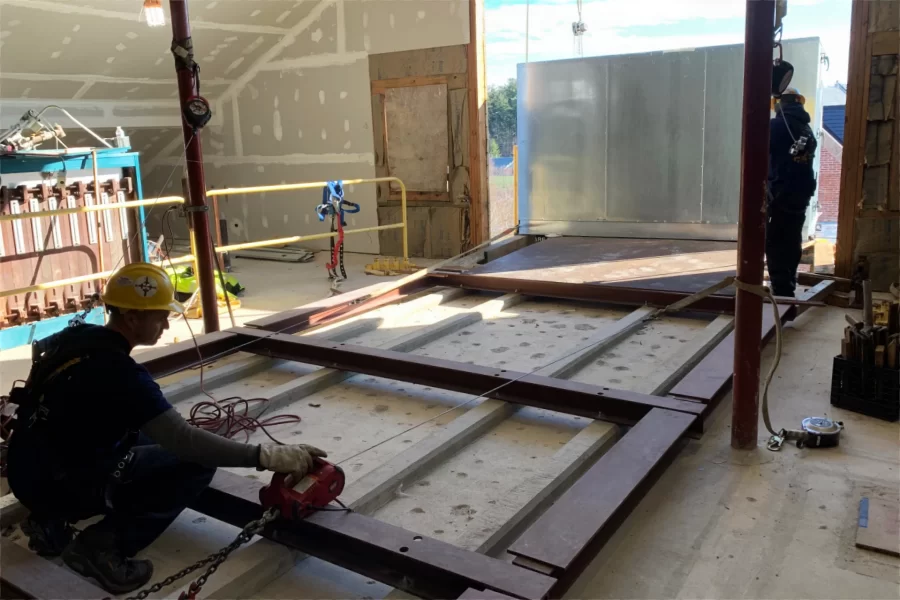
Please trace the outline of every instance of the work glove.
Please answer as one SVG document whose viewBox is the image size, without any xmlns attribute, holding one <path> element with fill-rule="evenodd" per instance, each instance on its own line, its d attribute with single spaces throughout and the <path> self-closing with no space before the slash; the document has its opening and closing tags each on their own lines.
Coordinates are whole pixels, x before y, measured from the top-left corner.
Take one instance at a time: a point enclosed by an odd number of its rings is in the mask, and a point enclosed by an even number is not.
<svg viewBox="0 0 900 600">
<path fill-rule="evenodd" d="M 290 445 L 260 444 L 259 465 L 263 469 L 279 473 L 293 474 L 295 480 L 299 480 L 314 468 L 314 457 L 326 458 L 327 454 L 322 450 L 310 445 L 304 444 Z"/>
</svg>

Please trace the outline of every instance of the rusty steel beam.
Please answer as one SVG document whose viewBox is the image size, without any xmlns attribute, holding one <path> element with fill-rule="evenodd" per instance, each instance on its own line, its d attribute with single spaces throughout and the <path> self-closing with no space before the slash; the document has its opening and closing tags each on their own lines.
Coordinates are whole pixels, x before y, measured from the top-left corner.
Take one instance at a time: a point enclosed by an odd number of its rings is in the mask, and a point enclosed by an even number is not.
<svg viewBox="0 0 900 600">
<path fill-rule="evenodd" d="M 385 292 L 379 292 L 384 284 L 377 284 L 328 298 L 305 306 L 276 313 L 247 323 L 247 326 L 269 331 L 285 333 L 294 333 L 315 326 L 325 325 L 390 304 L 410 299 L 415 296 L 426 292 L 431 286 L 424 277 L 397 288 L 390 289 Z"/>
<path fill-rule="evenodd" d="M 263 532 L 264 537 L 424 598 L 452 598 L 465 593 L 467 589 L 489 590 L 520 599 L 541 599 L 546 597 L 555 579 L 520 568 L 504 561 L 470 551 L 352 512 L 320 511 L 298 521 L 276 521 Z M 263 482 L 219 470 L 210 485 L 190 507 L 195 510 L 238 527 L 261 516 L 262 508 L 258 499 Z"/>
<path fill-rule="evenodd" d="M 161 378 L 238 351 L 237 347 L 241 342 L 234 334 L 219 331 L 213 333 L 197 336 L 196 342 L 192 339 L 161 348 L 144 352 L 135 356 L 135 360 L 146 368 L 154 378 Z"/>
<path fill-rule="evenodd" d="M 775 11 L 775 0 L 746 0 L 746 11 L 741 159 L 741 188 L 738 233 L 737 279 L 747 285 L 761 285 L 763 280 L 766 219 L 766 191 L 768 170 L 769 127 L 773 64 L 772 51 Z M 763 302 L 761 297 L 748 291 L 738 289 L 735 302 L 734 361 L 734 384 L 731 445 L 736 449 L 751 449 L 757 446 L 759 411 L 759 385 Z"/>
<path fill-rule="evenodd" d="M 531 296 L 580 301 L 640 306 L 645 305 L 664 307 L 691 296 L 691 293 L 676 292 L 623 287 L 602 284 L 557 282 L 484 275 L 441 273 L 429 276 L 432 285 L 459 287 L 475 291 L 487 291 L 505 293 L 519 293 Z M 732 313 L 734 309 L 734 297 L 725 295 L 712 295 L 691 305 L 692 310 L 720 313 Z"/>
<path fill-rule="evenodd" d="M 695 402 L 663 397 L 512 371 L 376 348 L 264 332 L 247 328 L 234 328 L 227 331 L 238 336 L 246 345 L 242 349 L 256 354 L 430 386 L 586 417 L 625 423 L 637 422 L 655 407 L 687 413 L 695 417 L 702 413 L 703 406 Z M 702 433 L 702 422 L 698 418 L 692 427 L 695 432 Z"/>
<path fill-rule="evenodd" d="M 381 284 L 371 286 L 312 303 L 301 307 L 281 312 L 247 323 L 248 326 L 271 331 L 293 333 L 319 326 L 327 325 L 382 306 L 411 298 L 428 292 L 428 286 L 419 281 L 382 295 L 378 293 Z M 231 333 L 220 331 L 196 337 L 196 342 L 188 340 L 165 347 L 141 353 L 135 357 L 136 361 L 145 366 L 154 378 L 160 378 L 238 352 L 242 342 Z"/>
<path fill-rule="evenodd" d="M 429 276 L 430 284 L 438 286 L 460 287 L 468 290 L 507 293 L 520 293 L 530 296 L 590 302 L 640 306 L 649 305 L 662 308 L 684 299 L 691 297 L 694 293 L 656 290 L 614 286 L 605 284 L 557 282 L 461 273 L 437 273 Z M 700 299 L 690 305 L 689 310 L 695 311 L 732 314 L 734 312 L 735 304 L 734 296 L 714 294 Z M 824 306 L 822 302 L 807 301 L 798 299 L 778 298 L 778 304 L 820 306 Z"/>
<path fill-rule="evenodd" d="M 729 388 L 732 382 L 734 362 L 734 331 L 724 339 L 695 367 L 670 390 L 669 395 L 703 402 L 708 406 L 704 415 L 709 415 Z M 838 283 L 829 280 L 820 282 L 811 288 L 798 294 L 799 299 L 813 301 L 821 299 L 829 295 Z M 761 345 L 765 346 L 775 334 L 776 329 L 773 315 L 770 306 L 764 306 L 762 323 Z M 779 306 L 780 319 L 783 324 L 792 320 L 808 307 L 802 306 Z"/>
<path fill-rule="evenodd" d="M 681 447 L 679 443 L 693 421 L 691 415 L 654 408 L 608 451 L 513 543 L 508 552 L 516 556 L 513 563 L 559 579 L 551 593 L 552 597 L 559 598 L 601 547 L 633 510 Z"/>
<path fill-rule="evenodd" d="M 196 241 L 192 250 L 196 254 L 197 273 L 205 334 L 219 331 L 219 313 L 214 272 L 214 260 L 207 213 L 206 190 L 200 129 L 195 128 L 182 117 L 182 126 L 185 148 L 185 167 L 188 177 L 189 195 L 186 207 Z M 187 110 L 188 101 L 199 93 L 199 71 L 195 71 L 196 64 L 193 60 L 193 47 L 187 0 L 169 0 L 173 36 L 172 51 L 175 61 L 178 90 L 182 111 Z M 191 50 L 190 58 L 185 59 L 176 52 L 176 48 Z"/>
</svg>

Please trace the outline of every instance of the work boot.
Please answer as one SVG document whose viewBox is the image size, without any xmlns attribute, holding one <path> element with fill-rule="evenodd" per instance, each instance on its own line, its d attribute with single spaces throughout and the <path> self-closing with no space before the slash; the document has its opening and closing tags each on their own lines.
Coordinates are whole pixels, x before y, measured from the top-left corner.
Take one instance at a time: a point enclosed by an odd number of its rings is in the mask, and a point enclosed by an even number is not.
<svg viewBox="0 0 900 600">
<path fill-rule="evenodd" d="M 74 529 L 63 520 L 54 519 L 37 521 L 32 515 L 20 524 L 22 531 L 29 539 L 28 548 L 42 557 L 53 558 L 58 557 L 72 541 L 74 536 Z"/>
<path fill-rule="evenodd" d="M 84 577 L 94 578 L 105 590 L 117 595 L 130 592 L 143 586 L 149 582 L 153 573 L 153 566 L 150 560 L 139 560 L 126 558 L 117 546 L 115 536 L 109 532 L 88 530 L 78 536 L 63 552 L 62 558 L 66 565 Z"/>
</svg>

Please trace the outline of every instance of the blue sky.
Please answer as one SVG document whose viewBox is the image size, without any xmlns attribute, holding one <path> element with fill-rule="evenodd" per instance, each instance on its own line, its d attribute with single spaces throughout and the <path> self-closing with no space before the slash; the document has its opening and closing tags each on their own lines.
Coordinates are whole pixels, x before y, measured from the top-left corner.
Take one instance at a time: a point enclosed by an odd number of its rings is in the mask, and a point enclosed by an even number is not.
<svg viewBox="0 0 900 600">
<path fill-rule="evenodd" d="M 585 57 L 743 43 L 745 0 L 583 0 L 582 19 L 588 27 L 583 42 Z M 827 72 L 823 69 L 822 78 L 826 86 L 847 79 L 851 0 L 788 0 L 788 16 L 784 19 L 784 39 L 819 36 L 831 63 Z M 501 84 L 516 75 L 516 63 L 525 62 L 526 0 L 485 0 L 488 84 Z M 576 0 L 530 0 L 529 17 L 529 61 L 571 58 L 575 55 L 571 25 L 578 17 Z"/>
</svg>

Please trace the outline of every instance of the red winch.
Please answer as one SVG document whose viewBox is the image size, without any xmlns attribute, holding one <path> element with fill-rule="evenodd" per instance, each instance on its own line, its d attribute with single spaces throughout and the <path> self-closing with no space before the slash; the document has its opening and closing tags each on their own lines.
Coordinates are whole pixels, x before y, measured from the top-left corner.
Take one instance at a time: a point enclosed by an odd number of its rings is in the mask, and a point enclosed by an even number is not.
<svg viewBox="0 0 900 600">
<path fill-rule="evenodd" d="M 292 481 L 289 474 L 275 473 L 269 485 L 260 489 L 260 501 L 265 509 L 277 508 L 282 518 L 297 520 L 303 518 L 315 510 L 324 508 L 342 493 L 345 483 L 344 471 L 338 466 L 321 459 L 314 458 L 315 468 L 304 476 L 299 482 Z"/>
<path fill-rule="evenodd" d="M 337 499 L 343 490 L 346 476 L 340 467 L 315 457 L 313 469 L 297 482 L 293 481 L 291 475 L 276 473 L 269 484 L 260 490 L 260 501 L 265 510 L 261 517 L 248 523 L 233 542 L 221 550 L 185 569 L 128 598 L 134 600 L 146 598 L 149 594 L 157 592 L 204 565 L 210 565 L 204 574 L 191 583 L 179 596 L 179 600 L 195 600 L 208 578 L 231 553 L 258 534 L 262 533 L 266 526 L 280 518 L 299 521 L 315 511 L 350 511 Z M 341 508 L 328 507 L 332 501 L 337 501 Z"/>
</svg>

